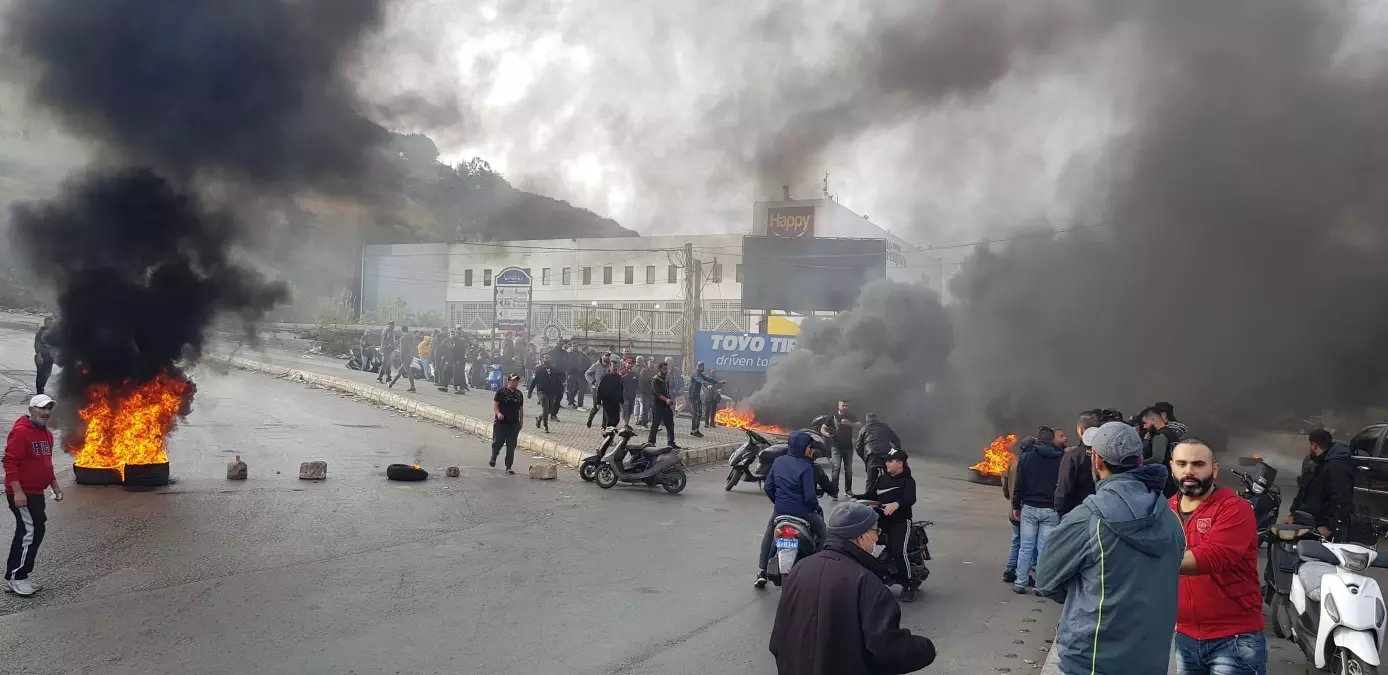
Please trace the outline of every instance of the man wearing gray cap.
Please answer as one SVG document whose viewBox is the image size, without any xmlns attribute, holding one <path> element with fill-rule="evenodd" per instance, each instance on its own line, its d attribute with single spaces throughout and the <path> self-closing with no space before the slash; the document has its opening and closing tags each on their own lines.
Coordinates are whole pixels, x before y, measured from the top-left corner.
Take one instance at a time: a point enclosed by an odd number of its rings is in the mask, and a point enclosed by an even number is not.
<svg viewBox="0 0 1388 675">
<path fill-rule="evenodd" d="M 1107 422 L 1092 432 L 1090 452 L 1097 491 L 1068 513 L 1051 534 L 1037 570 L 1037 593 L 1065 603 L 1055 642 L 1063 675 L 1165 675 L 1168 671 L 1171 643 L 1177 615 L 1180 566 L 1186 548 L 1182 525 L 1161 494 L 1170 472 L 1162 465 L 1142 466 L 1142 441 L 1133 428 L 1121 422 Z"/>
<path fill-rule="evenodd" d="M 791 572 L 782 593 L 770 641 L 770 651 L 776 656 L 778 675 L 867 675 L 877 673 L 911 673 L 931 665 L 936 654 L 932 641 L 900 627 L 900 606 L 882 581 L 887 570 L 870 554 L 880 535 L 876 511 L 855 501 L 837 505 L 827 521 L 828 540 L 825 549 L 799 562 Z"/>
</svg>

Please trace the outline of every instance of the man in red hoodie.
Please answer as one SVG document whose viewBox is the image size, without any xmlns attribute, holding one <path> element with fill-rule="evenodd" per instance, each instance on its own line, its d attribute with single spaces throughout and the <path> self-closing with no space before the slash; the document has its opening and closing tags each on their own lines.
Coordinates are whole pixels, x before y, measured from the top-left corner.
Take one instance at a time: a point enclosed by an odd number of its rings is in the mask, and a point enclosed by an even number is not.
<svg viewBox="0 0 1388 675">
<path fill-rule="evenodd" d="M 1180 675 L 1266 675 L 1267 654 L 1258 571 L 1258 545 L 1255 519 L 1251 506 L 1228 487 L 1214 488 L 1219 466 L 1209 445 L 1199 439 L 1185 438 L 1172 449 L 1171 469 L 1179 491 L 1170 501 L 1170 505 L 1183 521 L 1187 547 L 1180 568 L 1179 607 L 1174 641 Z"/>
<path fill-rule="evenodd" d="M 3 458 L 4 479 L 7 501 L 16 521 L 16 527 L 4 574 L 7 590 L 21 596 L 31 596 L 41 588 L 27 579 L 34 566 L 37 553 L 45 532 L 45 488 L 52 487 L 55 501 L 61 501 L 64 497 L 55 477 L 52 462 L 54 440 L 48 425 L 54 406 L 53 398 L 40 394 L 31 399 L 27 417 L 17 419 L 8 435 Z"/>
</svg>

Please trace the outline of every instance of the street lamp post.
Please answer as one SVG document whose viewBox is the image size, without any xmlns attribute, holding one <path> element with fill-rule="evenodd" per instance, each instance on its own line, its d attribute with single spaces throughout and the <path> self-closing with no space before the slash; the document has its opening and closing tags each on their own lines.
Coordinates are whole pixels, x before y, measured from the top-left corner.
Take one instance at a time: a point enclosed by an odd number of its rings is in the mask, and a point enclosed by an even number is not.
<svg viewBox="0 0 1388 675">
<path fill-rule="evenodd" d="M 592 301 L 591 305 L 585 309 L 585 349 L 590 349 L 591 347 L 589 340 L 589 327 L 591 323 L 592 309 L 597 306 L 597 301 Z"/>
<path fill-rule="evenodd" d="M 648 327 L 649 332 L 650 348 L 651 353 L 655 354 L 655 332 L 654 317 L 655 311 L 660 310 L 660 305 L 655 303 L 654 309 L 650 314 L 650 319 Z"/>
</svg>

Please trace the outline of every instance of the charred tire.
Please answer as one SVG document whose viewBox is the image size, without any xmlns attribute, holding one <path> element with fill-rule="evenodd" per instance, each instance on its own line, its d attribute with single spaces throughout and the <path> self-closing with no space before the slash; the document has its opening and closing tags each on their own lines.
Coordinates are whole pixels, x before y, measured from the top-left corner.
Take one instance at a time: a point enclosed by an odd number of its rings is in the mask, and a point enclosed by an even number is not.
<svg viewBox="0 0 1388 675">
<path fill-rule="evenodd" d="M 596 463 L 590 462 L 585 462 L 581 465 L 579 474 L 582 479 L 587 482 L 594 482 L 597 472 L 597 467 Z"/>
<path fill-rule="evenodd" d="M 661 483 L 663 488 L 670 494 L 677 494 L 683 490 L 687 485 L 687 476 L 683 471 L 677 470 L 662 472 Z"/>
<path fill-rule="evenodd" d="M 618 482 L 618 478 L 611 465 L 605 464 L 599 467 L 595 476 L 595 481 L 598 486 L 604 489 L 609 489 L 615 486 Z"/>
<path fill-rule="evenodd" d="M 118 485 L 123 481 L 119 471 L 109 468 L 91 468 L 74 465 L 73 469 L 75 482 L 81 485 L 91 485 L 95 486 L 106 485 Z"/>
<path fill-rule="evenodd" d="M 169 463 L 164 463 L 138 465 L 130 464 L 125 466 L 123 485 L 129 488 L 146 488 L 167 485 L 170 481 Z"/>
<path fill-rule="evenodd" d="M 428 478 L 428 472 L 424 469 L 405 464 L 392 464 L 387 467 L 386 474 L 388 480 L 409 482 L 422 481 Z"/>
<path fill-rule="evenodd" d="M 730 470 L 725 483 L 725 491 L 730 491 L 737 485 L 740 480 L 741 470 L 733 466 Z"/>
</svg>

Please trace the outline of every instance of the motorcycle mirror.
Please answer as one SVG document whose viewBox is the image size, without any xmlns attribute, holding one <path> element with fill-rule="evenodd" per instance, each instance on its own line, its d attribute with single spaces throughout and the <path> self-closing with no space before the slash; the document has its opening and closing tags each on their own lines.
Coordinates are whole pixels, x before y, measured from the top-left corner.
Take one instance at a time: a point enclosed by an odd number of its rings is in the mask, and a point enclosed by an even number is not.
<svg viewBox="0 0 1388 675">
<path fill-rule="evenodd" d="M 1254 457 L 1241 457 L 1243 456 L 1237 458 L 1237 465 L 1244 467 L 1252 467 L 1257 465 L 1262 460 Z"/>
</svg>

